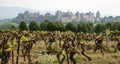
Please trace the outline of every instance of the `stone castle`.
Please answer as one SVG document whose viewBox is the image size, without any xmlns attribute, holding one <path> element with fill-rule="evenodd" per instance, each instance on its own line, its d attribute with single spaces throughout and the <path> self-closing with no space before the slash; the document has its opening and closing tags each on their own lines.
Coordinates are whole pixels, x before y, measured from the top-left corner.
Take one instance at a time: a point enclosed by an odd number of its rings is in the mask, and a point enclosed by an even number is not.
<svg viewBox="0 0 120 64">
<path fill-rule="evenodd" d="M 26 11 L 23 13 L 19 13 L 17 17 L 13 18 L 13 21 L 19 22 L 23 20 L 28 21 L 28 22 L 32 20 L 34 20 L 40 22 L 46 19 L 47 19 L 51 21 L 55 21 L 68 22 L 75 21 L 76 22 L 81 21 L 92 22 L 96 22 L 94 21 L 98 22 L 102 21 L 100 19 L 100 13 L 98 10 L 95 16 L 94 12 L 93 14 L 92 12 L 82 13 L 76 12 L 74 15 L 73 13 L 69 11 L 67 12 L 63 12 L 58 10 L 55 14 L 47 13 L 43 15 L 38 13 L 32 13 L 28 11 Z"/>
</svg>

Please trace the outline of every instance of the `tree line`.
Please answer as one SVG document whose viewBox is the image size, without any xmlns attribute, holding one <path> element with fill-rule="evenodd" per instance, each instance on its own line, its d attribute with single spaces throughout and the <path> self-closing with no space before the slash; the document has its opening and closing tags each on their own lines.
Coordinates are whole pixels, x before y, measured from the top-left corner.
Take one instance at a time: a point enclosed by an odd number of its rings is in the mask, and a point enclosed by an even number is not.
<svg viewBox="0 0 120 64">
<path fill-rule="evenodd" d="M 93 23 L 89 22 L 80 22 L 77 24 L 76 24 L 73 22 L 69 22 L 66 24 L 65 24 L 61 22 L 53 22 L 49 20 L 45 20 L 41 23 L 39 25 L 36 21 L 32 20 L 28 26 L 26 25 L 25 21 L 21 21 L 19 25 L 19 30 L 23 31 L 24 30 L 30 30 L 34 31 L 38 30 L 47 31 L 69 31 L 78 32 L 91 33 L 95 32 L 96 33 L 105 32 L 107 28 L 108 29 L 112 31 L 116 31 L 116 30 L 120 31 L 120 22 L 109 22 L 105 24 L 101 23 L 99 23 L 95 25 Z"/>
</svg>

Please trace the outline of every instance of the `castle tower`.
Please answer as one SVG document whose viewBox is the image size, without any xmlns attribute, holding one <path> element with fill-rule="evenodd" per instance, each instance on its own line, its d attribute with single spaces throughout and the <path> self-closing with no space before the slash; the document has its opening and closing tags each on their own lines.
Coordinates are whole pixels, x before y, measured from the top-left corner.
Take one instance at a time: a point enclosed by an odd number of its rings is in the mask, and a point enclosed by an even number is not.
<svg viewBox="0 0 120 64">
<path fill-rule="evenodd" d="M 57 9 L 56 15 L 55 13 L 56 19 L 57 21 L 61 21 L 61 20 L 63 13 L 64 12 L 62 12 L 58 10 Z"/>
<path fill-rule="evenodd" d="M 100 13 L 101 12 L 97 11 L 96 16 L 96 21 L 100 21 Z"/>
</svg>

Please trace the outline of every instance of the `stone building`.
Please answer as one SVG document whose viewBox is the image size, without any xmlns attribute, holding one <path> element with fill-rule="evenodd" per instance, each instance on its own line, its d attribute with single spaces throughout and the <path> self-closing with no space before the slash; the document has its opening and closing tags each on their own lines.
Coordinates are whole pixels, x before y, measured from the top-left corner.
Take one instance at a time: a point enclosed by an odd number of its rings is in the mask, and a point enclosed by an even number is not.
<svg viewBox="0 0 120 64">
<path fill-rule="evenodd" d="M 63 12 L 59 10 L 56 12 L 54 13 L 56 14 L 50 14 L 50 12 L 46 13 L 47 14 L 42 15 L 37 12 L 38 13 L 32 13 L 28 11 L 26 11 L 23 13 L 19 13 L 17 17 L 13 18 L 13 21 L 15 21 L 19 22 L 23 20 L 28 21 L 34 20 L 40 22 L 46 19 L 51 20 L 49 21 L 54 21 L 69 22 L 73 21 L 77 22 L 82 21 L 91 22 L 100 21 L 100 14 L 99 10 L 96 14 L 96 15 L 95 17 L 94 13 L 91 12 L 83 13 L 76 12 L 75 14 L 69 11 L 67 12 Z"/>
<path fill-rule="evenodd" d="M 100 21 L 100 12 L 98 10 L 96 14 L 96 18 L 95 21 L 97 21 L 95 22 Z"/>
</svg>

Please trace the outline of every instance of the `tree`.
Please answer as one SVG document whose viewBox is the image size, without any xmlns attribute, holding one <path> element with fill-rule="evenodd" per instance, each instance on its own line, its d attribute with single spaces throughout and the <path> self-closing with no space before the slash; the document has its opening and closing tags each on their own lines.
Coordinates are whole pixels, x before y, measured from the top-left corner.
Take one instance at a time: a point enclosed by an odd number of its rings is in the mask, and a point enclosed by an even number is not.
<svg viewBox="0 0 120 64">
<path fill-rule="evenodd" d="M 115 30 L 113 28 L 113 22 L 109 22 L 107 23 L 106 24 L 106 28 L 111 30 Z"/>
<path fill-rule="evenodd" d="M 55 31 L 56 27 L 54 23 L 50 21 L 47 25 L 47 30 L 50 31 Z"/>
<path fill-rule="evenodd" d="M 54 30 L 59 31 L 65 31 L 65 27 L 62 22 L 56 22 L 54 23 L 56 27 L 56 29 Z"/>
<path fill-rule="evenodd" d="M 78 27 L 78 33 L 79 31 L 87 33 L 89 32 L 90 33 L 94 32 L 93 31 L 93 24 L 89 22 L 85 23 L 86 22 L 82 22 L 80 23 L 79 23 L 77 27 Z"/>
<path fill-rule="evenodd" d="M 32 20 L 30 24 L 29 25 L 29 29 L 35 31 L 39 29 L 37 28 L 39 28 L 37 23 L 35 22 L 37 21 Z"/>
<path fill-rule="evenodd" d="M 114 22 L 113 25 L 113 29 L 112 27 L 113 31 L 117 30 L 120 31 L 120 22 Z"/>
<path fill-rule="evenodd" d="M 40 29 L 43 30 L 51 31 L 55 31 L 56 27 L 54 23 L 48 20 L 44 20 L 40 25 Z"/>
<path fill-rule="evenodd" d="M 14 29 L 17 28 L 13 25 L 11 25 L 11 29 Z"/>
<path fill-rule="evenodd" d="M 94 27 L 93 23 L 89 22 L 88 25 L 88 29 L 89 31 L 88 32 L 92 33 L 94 28 Z"/>
<path fill-rule="evenodd" d="M 98 24 L 94 27 L 94 31 L 97 33 L 104 32 L 106 30 L 106 26 L 103 24 Z"/>
<path fill-rule="evenodd" d="M 19 29 L 20 31 L 27 30 L 28 30 L 28 28 L 25 22 L 26 21 L 21 21 L 19 25 Z"/>
<path fill-rule="evenodd" d="M 51 22 L 48 20 L 44 20 L 40 25 L 40 29 L 43 30 L 47 30 L 48 29 L 47 25 Z"/>
<path fill-rule="evenodd" d="M 66 26 L 66 30 L 71 30 L 69 31 L 77 32 L 77 26 L 72 22 L 68 22 L 68 24 Z"/>
</svg>

